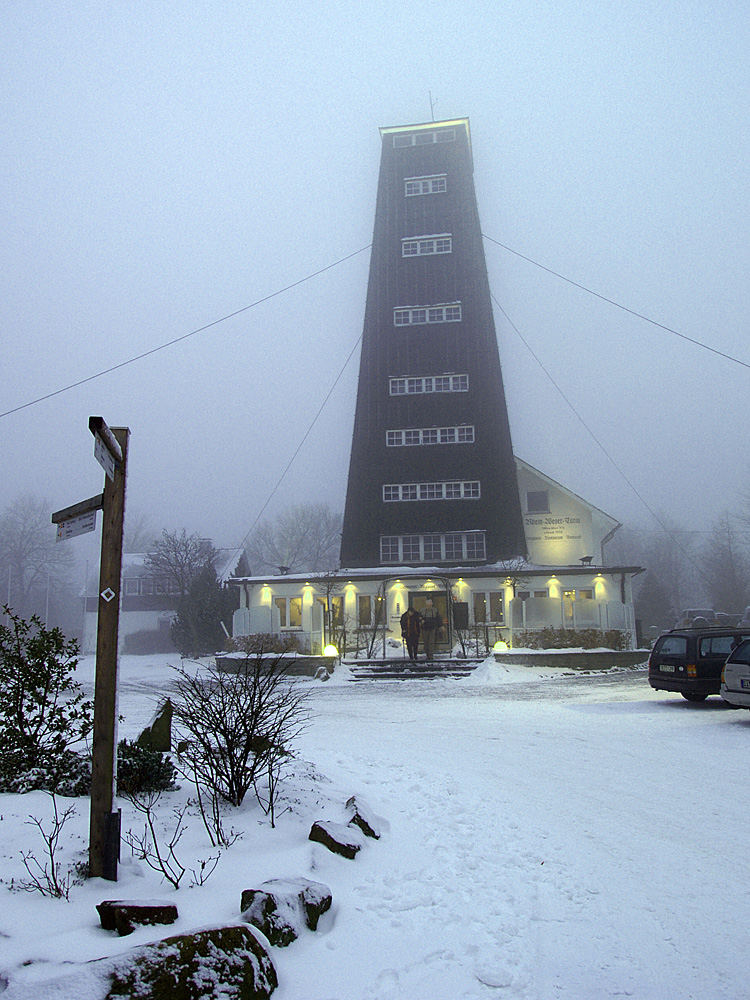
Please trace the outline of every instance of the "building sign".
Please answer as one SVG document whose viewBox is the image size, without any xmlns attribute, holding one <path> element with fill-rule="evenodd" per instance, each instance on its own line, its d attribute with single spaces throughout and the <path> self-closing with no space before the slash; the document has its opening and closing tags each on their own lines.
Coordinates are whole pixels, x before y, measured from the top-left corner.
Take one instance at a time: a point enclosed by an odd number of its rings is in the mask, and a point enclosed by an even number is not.
<svg viewBox="0 0 750 1000">
<path fill-rule="evenodd" d="M 545 516 L 527 516 L 525 520 L 527 541 L 556 542 L 564 542 L 582 539 L 581 518 L 569 515 L 563 516 L 543 515 Z"/>
</svg>

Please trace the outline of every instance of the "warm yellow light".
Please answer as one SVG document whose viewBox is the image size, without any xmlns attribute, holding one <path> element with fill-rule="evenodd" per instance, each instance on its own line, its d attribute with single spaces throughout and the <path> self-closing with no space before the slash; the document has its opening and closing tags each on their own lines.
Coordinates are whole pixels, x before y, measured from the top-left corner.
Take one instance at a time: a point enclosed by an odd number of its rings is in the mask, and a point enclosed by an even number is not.
<svg viewBox="0 0 750 1000">
<path fill-rule="evenodd" d="M 325 646 L 323 651 L 323 655 L 329 657 L 338 657 L 338 651 L 334 644 L 329 644 Z"/>
<path fill-rule="evenodd" d="M 493 651 L 498 652 L 507 651 L 508 647 L 507 643 L 503 640 L 499 640 L 494 643 L 493 647 Z"/>
</svg>

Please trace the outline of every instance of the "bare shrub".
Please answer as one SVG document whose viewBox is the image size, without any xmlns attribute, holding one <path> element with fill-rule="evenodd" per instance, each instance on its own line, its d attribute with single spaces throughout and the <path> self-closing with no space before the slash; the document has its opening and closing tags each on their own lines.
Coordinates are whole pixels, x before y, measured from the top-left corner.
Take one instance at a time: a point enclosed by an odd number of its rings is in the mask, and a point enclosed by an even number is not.
<svg viewBox="0 0 750 1000">
<path fill-rule="evenodd" d="M 174 811 L 175 823 L 170 840 L 164 847 L 160 842 L 156 826 L 154 810 L 162 794 L 161 790 L 153 790 L 143 793 L 124 793 L 124 796 L 145 819 L 142 835 L 128 830 L 124 838 L 134 855 L 147 863 L 152 870 L 162 873 L 175 889 L 179 888 L 180 882 L 187 869 L 177 857 L 176 848 L 185 830 L 184 817 L 190 801 Z"/>
<path fill-rule="evenodd" d="M 32 825 L 36 826 L 45 844 L 46 859 L 42 864 L 32 851 L 22 852 L 21 856 L 25 868 L 29 875 L 29 880 L 19 881 L 19 887 L 27 891 L 36 891 L 45 896 L 68 899 L 71 887 L 75 880 L 75 868 L 67 867 L 63 872 L 57 857 L 60 836 L 67 821 L 77 813 L 74 806 L 70 805 L 60 814 L 56 797 L 52 792 L 53 815 L 50 827 L 46 829 L 38 818 L 31 816 L 27 822 Z"/>
<path fill-rule="evenodd" d="M 294 755 L 294 743 L 306 726 L 305 689 L 285 675 L 281 657 L 268 657 L 259 651 L 238 662 L 236 672 L 226 672 L 211 664 L 200 674 L 188 672 L 183 666 L 174 668 L 177 674 L 174 718 L 178 735 L 179 764 L 195 784 L 207 828 L 219 844 L 225 844 L 227 835 L 221 824 L 221 801 L 238 807 L 250 790 L 256 790 L 266 776 L 272 808 L 282 763 Z M 258 800 L 268 810 L 269 797 Z"/>
</svg>

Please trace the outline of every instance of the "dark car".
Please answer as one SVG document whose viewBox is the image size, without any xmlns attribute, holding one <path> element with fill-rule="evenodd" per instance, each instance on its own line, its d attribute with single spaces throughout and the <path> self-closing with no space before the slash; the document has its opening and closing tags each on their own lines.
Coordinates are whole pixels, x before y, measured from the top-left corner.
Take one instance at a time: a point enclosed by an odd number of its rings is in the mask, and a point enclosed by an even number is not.
<svg viewBox="0 0 750 1000">
<path fill-rule="evenodd" d="M 722 668 L 732 650 L 742 641 L 750 637 L 750 631 L 712 627 L 673 629 L 659 636 L 655 642 L 649 658 L 649 683 L 655 689 L 680 693 L 686 699 L 694 702 L 703 701 L 709 694 L 720 694 Z"/>
</svg>

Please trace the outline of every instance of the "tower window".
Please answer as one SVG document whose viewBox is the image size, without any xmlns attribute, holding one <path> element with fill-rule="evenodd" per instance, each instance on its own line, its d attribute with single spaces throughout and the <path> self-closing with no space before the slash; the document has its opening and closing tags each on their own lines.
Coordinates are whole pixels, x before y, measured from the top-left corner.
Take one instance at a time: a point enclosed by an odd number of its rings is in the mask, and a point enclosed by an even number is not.
<svg viewBox="0 0 750 1000">
<path fill-rule="evenodd" d="M 404 183 L 404 192 L 406 197 L 443 193 L 447 190 L 447 176 L 444 174 L 436 175 L 405 178 Z"/>
<path fill-rule="evenodd" d="M 451 142 L 455 141 L 455 129 L 451 128 L 445 128 L 443 129 L 427 130 L 410 133 L 402 133 L 394 134 L 393 139 L 393 144 L 394 148 L 402 148 L 425 145 L 441 142 Z"/>
<path fill-rule="evenodd" d="M 480 481 L 448 481 L 444 482 L 389 484 L 384 484 L 382 488 L 382 498 L 384 502 L 409 502 L 418 501 L 479 499 L 481 494 Z"/>
<path fill-rule="evenodd" d="M 453 427 L 386 430 L 386 446 L 391 447 L 418 446 L 428 445 L 473 443 L 475 438 L 475 429 L 473 425 L 463 425 Z"/>
<path fill-rule="evenodd" d="M 461 321 L 462 317 L 461 302 L 446 304 L 440 304 L 432 306 L 400 307 L 394 309 L 394 326 L 419 325 L 437 323 Z"/>
<path fill-rule="evenodd" d="M 452 375 L 419 377 L 393 377 L 389 379 L 389 395 L 402 395 L 428 393 L 457 392 L 466 392 L 469 388 L 469 374 L 456 374 Z"/>
<path fill-rule="evenodd" d="M 437 234 L 439 235 L 411 238 L 405 238 L 401 240 L 402 252 L 402 257 L 410 257 L 452 253 L 452 234 Z"/>
<path fill-rule="evenodd" d="M 434 533 L 422 535 L 381 536 L 380 545 L 381 563 L 395 564 L 407 562 L 416 562 L 432 564 L 448 561 L 480 561 L 486 559 L 485 531 L 467 531 L 466 532 Z"/>
</svg>

